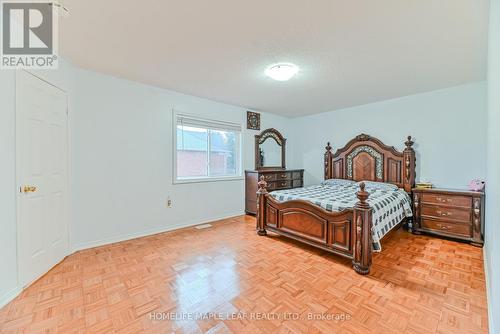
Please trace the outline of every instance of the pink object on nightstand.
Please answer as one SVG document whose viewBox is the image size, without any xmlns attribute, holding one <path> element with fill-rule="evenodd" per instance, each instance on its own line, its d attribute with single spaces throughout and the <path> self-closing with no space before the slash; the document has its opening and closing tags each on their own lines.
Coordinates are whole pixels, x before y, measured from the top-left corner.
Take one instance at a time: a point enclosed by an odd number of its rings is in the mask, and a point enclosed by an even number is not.
<svg viewBox="0 0 500 334">
<path fill-rule="evenodd" d="M 485 186 L 485 182 L 481 180 L 477 179 L 473 179 L 475 180 L 470 181 L 469 186 L 468 184 L 470 190 L 475 191 L 480 191 L 484 190 Z"/>
</svg>

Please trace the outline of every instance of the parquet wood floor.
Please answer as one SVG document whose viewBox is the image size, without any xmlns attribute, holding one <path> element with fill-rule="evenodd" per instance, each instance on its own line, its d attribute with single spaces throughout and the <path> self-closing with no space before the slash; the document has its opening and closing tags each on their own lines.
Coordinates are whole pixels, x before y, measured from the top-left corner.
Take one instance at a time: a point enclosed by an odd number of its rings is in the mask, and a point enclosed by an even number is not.
<svg viewBox="0 0 500 334">
<path fill-rule="evenodd" d="M 23 292 L 18 298 L 0 310 L 0 333 L 290 333 L 487 333 L 487 315 L 482 250 L 466 244 L 424 236 L 415 236 L 401 230 L 393 234 L 383 245 L 383 252 L 375 255 L 371 275 L 365 276 L 356 275 L 347 261 L 281 237 L 258 237 L 254 230 L 254 217 L 244 216 L 218 222 L 206 230 L 187 229 L 137 239 L 78 252 L 70 256 Z"/>
</svg>

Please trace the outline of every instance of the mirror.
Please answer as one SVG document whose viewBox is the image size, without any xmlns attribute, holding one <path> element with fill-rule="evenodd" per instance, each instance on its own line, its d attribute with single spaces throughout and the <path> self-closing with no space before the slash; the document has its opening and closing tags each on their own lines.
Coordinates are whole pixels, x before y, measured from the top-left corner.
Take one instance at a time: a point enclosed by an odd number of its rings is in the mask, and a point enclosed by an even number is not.
<svg viewBox="0 0 500 334">
<path fill-rule="evenodd" d="M 281 148 L 275 141 L 271 139 L 267 139 L 265 142 L 260 145 L 260 153 L 261 167 L 281 167 Z"/>
<path fill-rule="evenodd" d="M 256 169 L 285 169 L 285 148 L 286 140 L 278 130 L 272 128 L 263 131 L 260 135 L 255 135 L 255 155 Z"/>
</svg>

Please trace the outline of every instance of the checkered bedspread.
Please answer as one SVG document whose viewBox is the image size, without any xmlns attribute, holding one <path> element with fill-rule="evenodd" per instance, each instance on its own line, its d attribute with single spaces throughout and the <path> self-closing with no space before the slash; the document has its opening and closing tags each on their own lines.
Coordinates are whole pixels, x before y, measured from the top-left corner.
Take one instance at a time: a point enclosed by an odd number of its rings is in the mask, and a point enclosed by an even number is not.
<svg viewBox="0 0 500 334">
<path fill-rule="evenodd" d="M 368 202 L 373 209 L 373 213 L 372 217 L 373 221 L 372 227 L 373 247 L 375 251 L 381 251 L 380 239 L 406 217 L 412 217 L 411 204 L 411 200 L 408 194 L 403 190 L 385 190 L 369 188 L 365 188 L 370 194 Z M 359 186 L 354 184 L 352 185 L 321 185 L 285 190 L 274 191 L 270 193 L 272 197 L 281 202 L 292 200 L 303 200 L 308 201 L 329 211 L 341 211 L 345 209 L 354 207 L 358 199 L 355 193 L 359 191 Z"/>
</svg>

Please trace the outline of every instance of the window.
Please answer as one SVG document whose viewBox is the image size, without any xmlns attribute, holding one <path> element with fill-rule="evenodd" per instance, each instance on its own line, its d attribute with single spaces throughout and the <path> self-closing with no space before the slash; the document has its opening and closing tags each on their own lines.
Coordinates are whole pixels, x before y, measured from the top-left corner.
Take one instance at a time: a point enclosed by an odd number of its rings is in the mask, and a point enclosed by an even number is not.
<svg viewBox="0 0 500 334">
<path fill-rule="evenodd" d="M 237 124 L 199 119 L 191 116 L 176 114 L 174 116 L 175 133 L 174 182 L 191 182 L 195 181 L 229 179 L 237 178 L 241 177 L 241 125 Z"/>
</svg>

